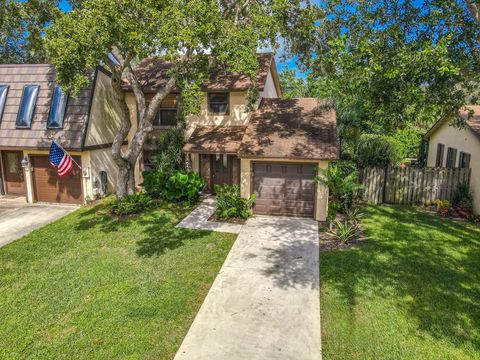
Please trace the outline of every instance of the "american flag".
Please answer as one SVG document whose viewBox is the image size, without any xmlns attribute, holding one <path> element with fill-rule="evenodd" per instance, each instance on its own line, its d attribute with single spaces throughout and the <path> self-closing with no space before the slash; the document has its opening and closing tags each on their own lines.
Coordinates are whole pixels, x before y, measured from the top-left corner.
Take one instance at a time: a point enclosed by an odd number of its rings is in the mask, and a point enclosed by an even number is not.
<svg viewBox="0 0 480 360">
<path fill-rule="evenodd" d="M 56 167 L 58 171 L 59 176 L 63 177 L 67 175 L 73 168 L 73 162 L 71 157 L 59 146 L 53 141 L 50 148 L 49 160 L 52 166 Z"/>
</svg>

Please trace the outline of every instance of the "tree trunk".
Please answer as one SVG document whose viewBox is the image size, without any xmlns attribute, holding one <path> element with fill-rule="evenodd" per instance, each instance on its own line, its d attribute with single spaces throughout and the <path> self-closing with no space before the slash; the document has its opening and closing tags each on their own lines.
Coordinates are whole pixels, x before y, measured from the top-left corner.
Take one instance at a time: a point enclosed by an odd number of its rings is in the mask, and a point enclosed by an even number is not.
<svg viewBox="0 0 480 360">
<path fill-rule="evenodd" d="M 119 166 L 118 174 L 116 182 L 116 195 L 118 199 L 120 199 L 127 195 L 131 195 L 135 193 L 135 164 L 131 164 L 126 161 L 124 161 L 122 166 Z"/>
</svg>

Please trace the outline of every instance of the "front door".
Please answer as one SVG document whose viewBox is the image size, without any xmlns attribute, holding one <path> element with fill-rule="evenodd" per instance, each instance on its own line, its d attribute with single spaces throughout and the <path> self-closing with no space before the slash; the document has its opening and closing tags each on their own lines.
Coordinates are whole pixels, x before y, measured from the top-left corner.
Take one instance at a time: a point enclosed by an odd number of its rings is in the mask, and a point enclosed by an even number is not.
<svg viewBox="0 0 480 360">
<path fill-rule="evenodd" d="M 22 159 L 22 152 L 16 151 L 2 151 L 4 174 L 6 188 L 6 193 L 10 195 L 25 195 L 25 188 L 24 175 L 21 163 Z"/>
<path fill-rule="evenodd" d="M 212 167 L 212 180 L 213 186 L 219 184 L 232 184 L 231 175 L 231 156 L 224 154 L 216 154 L 211 156 L 212 162 L 211 169 Z"/>
</svg>

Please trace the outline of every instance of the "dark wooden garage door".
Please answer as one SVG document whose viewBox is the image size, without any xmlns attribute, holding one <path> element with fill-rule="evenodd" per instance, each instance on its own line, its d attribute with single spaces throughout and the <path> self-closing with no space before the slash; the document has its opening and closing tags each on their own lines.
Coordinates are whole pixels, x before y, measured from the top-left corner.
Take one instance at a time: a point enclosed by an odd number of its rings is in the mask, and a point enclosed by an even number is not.
<svg viewBox="0 0 480 360">
<path fill-rule="evenodd" d="M 49 162 L 48 156 L 32 156 L 31 160 L 33 171 L 33 184 L 35 200 L 45 202 L 71 203 L 76 204 L 81 204 L 83 201 L 82 182 L 81 171 L 75 164 L 72 171 L 64 177 L 58 176 L 57 169 L 52 166 Z M 74 160 L 80 164 L 80 157 L 73 156 Z"/>
<path fill-rule="evenodd" d="M 316 165 L 262 163 L 255 163 L 253 166 L 253 190 L 257 195 L 255 202 L 253 211 L 257 214 L 297 216 L 310 217 L 314 217 L 315 201 L 315 184 L 313 178 L 315 177 L 316 169 Z"/>
</svg>

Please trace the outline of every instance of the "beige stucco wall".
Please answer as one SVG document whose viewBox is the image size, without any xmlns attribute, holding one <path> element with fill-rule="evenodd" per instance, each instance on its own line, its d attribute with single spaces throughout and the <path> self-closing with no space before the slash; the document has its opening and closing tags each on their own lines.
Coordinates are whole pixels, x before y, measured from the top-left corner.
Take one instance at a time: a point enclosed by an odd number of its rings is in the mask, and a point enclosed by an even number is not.
<svg viewBox="0 0 480 360">
<path fill-rule="evenodd" d="M 208 114 L 207 105 L 207 93 L 204 94 L 204 99 L 201 108 L 200 115 L 191 116 L 187 117 L 187 137 L 190 136 L 194 129 L 198 125 L 226 125 L 235 126 L 246 125 L 250 117 L 251 113 L 247 111 L 247 107 L 246 92 L 230 92 L 230 96 L 229 98 L 230 102 L 229 106 L 230 110 L 229 115 L 212 115 Z"/>
<path fill-rule="evenodd" d="M 272 72 L 272 70 L 270 70 L 268 74 L 266 82 L 264 88 L 262 92 L 260 92 L 260 97 L 265 98 L 275 98 L 279 97 L 279 95 L 276 88 Z"/>
<path fill-rule="evenodd" d="M 251 194 L 252 166 L 252 162 L 270 162 L 293 163 L 309 163 L 318 164 L 318 168 L 325 169 L 328 167 L 329 161 L 319 161 L 297 160 L 277 159 L 269 158 L 255 159 L 241 158 L 240 181 L 241 191 L 242 197 L 249 197 Z M 317 183 L 316 188 L 316 199 L 315 220 L 320 221 L 324 221 L 327 219 L 328 199 L 328 188 Z"/>
<path fill-rule="evenodd" d="M 471 177 L 471 189 L 473 193 L 474 201 L 474 210 L 478 215 L 480 212 L 480 138 L 468 128 L 460 129 L 452 127 L 446 122 L 440 126 L 429 136 L 429 147 L 427 165 L 432 167 L 435 166 L 436 160 L 437 144 L 441 143 L 445 145 L 444 157 L 442 166 L 445 166 L 448 146 L 449 147 L 457 149 L 457 166 L 458 164 L 459 155 L 461 151 L 471 154 L 470 168 L 472 168 Z"/>
<path fill-rule="evenodd" d="M 110 77 L 98 69 L 97 76 L 97 80 L 95 86 L 91 107 L 90 116 L 85 141 L 85 146 L 89 146 L 107 144 L 111 144 L 120 126 L 120 115 L 113 97 L 113 91 L 110 82 Z"/>
</svg>

